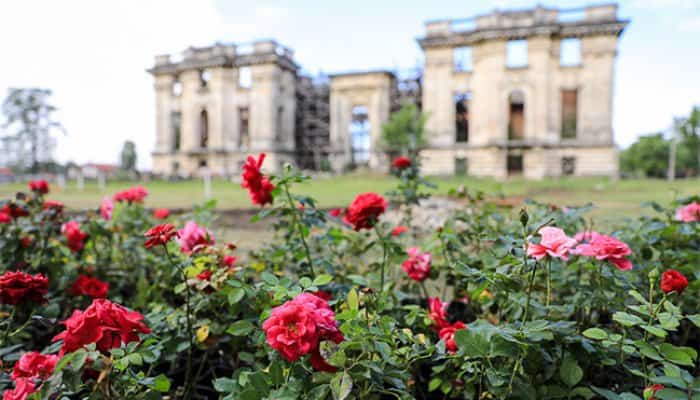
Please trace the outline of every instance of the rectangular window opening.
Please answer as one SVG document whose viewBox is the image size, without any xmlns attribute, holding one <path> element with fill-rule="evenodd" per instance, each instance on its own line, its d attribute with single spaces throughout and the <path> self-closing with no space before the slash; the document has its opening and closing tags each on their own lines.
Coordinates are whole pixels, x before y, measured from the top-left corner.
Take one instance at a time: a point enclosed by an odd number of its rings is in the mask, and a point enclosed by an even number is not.
<svg viewBox="0 0 700 400">
<path fill-rule="evenodd" d="M 561 159 L 561 163 L 562 175 L 565 176 L 571 176 L 575 174 L 576 164 L 576 158 L 574 157 L 564 157 Z"/>
<path fill-rule="evenodd" d="M 506 67 L 511 68 L 522 68 L 527 67 L 528 63 L 528 51 L 527 40 L 511 40 L 507 42 L 506 53 Z"/>
<path fill-rule="evenodd" d="M 472 71 L 472 47 L 458 47 L 454 49 L 454 70 L 457 72 L 468 72 Z"/>
<path fill-rule="evenodd" d="M 239 148 L 243 149 L 247 149 L 249 146 L 249 111 L 248 107 L 240 107 L 238 111 L 239 115 Z"/>
<path fill-rule="evenodd" d="M 252 86 L 252 72 L 250 67 L 241 67 L 238 71 L 239 74 L 238 79 L 238 84 L 240 88 L 251 88 Z"/>
<path fill-rule="evenodd" d="M 508 175 L 521 175 L 523 171 L 523 154 L 508 154 L 507 159 L 507 169 Z"/>
<path fill-rule="evenodd" d="M 581 65 L 581 43 L 580 39 L 574 38 L 570 38 L 561 40 L 560 45 L 560 65 L 566 67 L 572 67 Z"/>
<path fill-rule="evenodd" d="M 564 139 L 575 139 L 577 136 L 577 95 L 578 91 L 575 89 L 562 89 L 561 94 L 561 137 Z"/>
<path fill-rule="evenodd" d="M 463 157 L 457 157 L 455 160 L 455 175 L 458 176 L 466 176 L 468 172 L 468 168 L 467 159 Z"/>
</svg>

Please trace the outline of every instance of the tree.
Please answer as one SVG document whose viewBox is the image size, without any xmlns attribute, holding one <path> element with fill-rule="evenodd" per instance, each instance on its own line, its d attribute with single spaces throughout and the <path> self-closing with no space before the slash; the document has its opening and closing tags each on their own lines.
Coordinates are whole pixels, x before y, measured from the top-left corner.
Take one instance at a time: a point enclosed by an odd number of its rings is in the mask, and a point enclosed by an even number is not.
<svg viewBox="0 0 700 400">
<path fill-rule="evenodd" d="M 405 104 L 397 111 L 392 114 L 389 120 L 382 127 L 381 147 L 389 154 L 399 154 L 403 152 L 416 150 L 423 146 L 424 142 L 424 126 L 427 119 L 427 116 L 421 112 L 415 104 Z"/>
<path fill-rule="evenodd" d="M 684 144 L 694 155 L 695 161 L 693 167 L 696 171 L 700 171 L 700 107 L 694 107 L 689 116 L 681 121 L 679 128 Z"/>
<path fill-rule="evenodd" d="M 54 120 L 54 113 L 57 109 L 48 102 L 52 93 L 51 90 L 38 88 L 13 88 L 8 91 L 8 95 L 2 105 L 2 111 L 5 116 L 6 121 L 3 127 L 6 131 L 7 138 L 12 143 L 18 154 L 18 167 L 25 169 L 28 163 L 32 173 L 40 172 L 40 162 L 47 162 L 52 160 L 52 154 L 55 147 L 55 141 L 51 136 L 51 131 L 56 130 L 65 131 L 60 123 Z M 25 158 L 27 151 L 29 155 L 29 164 Z"/>
<path fill-rule="evenodd" d="M 662 178 L 668 175 L 669 157 L 671 146 L 671 141 L 665 138 L 663 132 L 649 135 L 642 136 L 633 144 L 627 149 L 621 153 L 621 168 L 624 173 L 629 176 Z M 681 142 L 676 149 L 676 173 L 682 176 L 687 176 L 693 173 L 695 160 L 693 154 L 685 143 Z"/>
<path fill-rule="evenodd" d="M 137 153 L 135 143 L 129 140 L 124 142 L 120 156 L 121 160 L 121 169 L 126 172 L 131 172 L 136 170 L 137 158 Z"/>
</svg>

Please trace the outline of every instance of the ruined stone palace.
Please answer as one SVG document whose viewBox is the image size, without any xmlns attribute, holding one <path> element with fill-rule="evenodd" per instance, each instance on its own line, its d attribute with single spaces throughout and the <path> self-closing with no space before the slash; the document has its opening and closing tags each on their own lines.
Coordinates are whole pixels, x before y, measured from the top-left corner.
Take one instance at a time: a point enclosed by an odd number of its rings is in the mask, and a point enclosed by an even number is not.
<svg viewBox="0 0 700 400">
<path fill-rule="evenodd" d="M 157 127 L 156 146 L 153 155 L 153 170 L 156 174 L 190 176 L 206 171 L 222 175 L 236 174 L 248 153 L 267 152 L 266 168 L 276 171 L 287 161 L 303 168 L 342 171 L 357 166 L 386 170 L 389 162 L 380 145 L 382 126 L 403 104 L 414 103 L 428 116 L 425 128 L 426 145 L 420 151 L 424 173 L 434 175 L 464 174 L 502 178 L 519 174 L 528 178 L 601 175 L 614 177 L 618 172 L 618 158 L 614 143 L 612 124 L 613 78 L 618 39 L 629 21 L 619 19 L 615 3 L 568 10 L 539 7 L 529 10 L 497 11 L 467 19 L 430 21 L 425 24 L 425 35 L 417 40 L 424 54 L 423 70 L 407 77 L 392 71 L 360 71 L 313 78 L 301 74 L 292 50 L 270 39 L 246 45 L 218 44 L 203 48 L 190 48 L 177 56 L 158 56 L 150 72 L 155 78 Z"/>
</svg>

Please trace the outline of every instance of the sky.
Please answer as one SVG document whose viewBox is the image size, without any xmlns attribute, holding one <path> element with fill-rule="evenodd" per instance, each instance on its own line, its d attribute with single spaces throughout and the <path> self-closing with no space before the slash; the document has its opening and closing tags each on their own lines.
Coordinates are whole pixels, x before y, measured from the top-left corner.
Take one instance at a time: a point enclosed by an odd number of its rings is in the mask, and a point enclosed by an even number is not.
<svg viewBox="0 0 700 400">
<path fill-rule="evenodd" d="M 422 64 L 421 51 L 414 39 L 424 34 L 424 22 L 428 20 L 467 17 L 500 9 L 534 7 L 539 2 L 526 0 L 461 0 L 457 1 L 385 0 L 324 1 L 320 0 L 273 1 L 207 0 L 65 0 L 0 1 L 0 98 L 11 87 L 45 87 L 54 91 L 53 102 L 59 109 L 57 117 L 66 129 L 67 135 L 58 134 L 57 160 L 61 161 L 117 163 L 123 141 L 133 140 L 137 147 L 140 168 L 151 168 L 150 156 L 155 140 L 155 98 L 152 78 L 145 70 L 154 64 L 154 55 L 179 52 L 190 46 L 204 46 L 217 42 L 248 42 L 263 38 L 274 38 L 295 50 L 297 62 L 309 73 L 333 73 L 353 70 L 411 68 Z M 700 0 L 621 0 L 619 16 L 632 21 L 619 42 L 614 95 L 614 126 L 616 143 L 623 148 L 642 134 L 668 129 L 674 116 L 687 115 L 693 105 L 700 103 Z M 542 5 L 563 8 L 584 6 L 591 1 L 539 1 Z"/>
</svg>

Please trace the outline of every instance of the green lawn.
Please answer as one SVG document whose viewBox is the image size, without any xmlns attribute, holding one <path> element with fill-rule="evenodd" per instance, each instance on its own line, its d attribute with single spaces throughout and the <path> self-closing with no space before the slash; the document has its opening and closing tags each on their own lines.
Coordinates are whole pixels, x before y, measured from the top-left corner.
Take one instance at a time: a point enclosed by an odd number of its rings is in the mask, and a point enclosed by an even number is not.
<svg viewBox="0 0 700 400">
<path fill-rule="evenodd" d="M 579 205 L 591 202 L 598 207 L 594 214 L 598 219 L 615 221 L 627 216 L 638 215 L 641 211 L 640 203 L 651 200 L 667 202 L 679 195 L 700 194 L 700 180 L 681 180 L 671 183 L 659 180 L 622 180 L 614 182 L 604 178 L 569 179 L 534 181 L 515 179 L 502 182 L 491 179 L 481 179 L 462 177 L 430 178 L 437 185 L 436 194 L 444 194 L 451 188 L 462 185 L 471 190 L 481 190 L 493 194 L 501 193 L 516 202 L 529 198 L 561 205 Z M 386 176 L 359 174 L 352 174 L 329 178 L 320 178 L 299 186 L 296 191 L 316 198 L 320 207 L 346 206 L 359 192 L 373 191 L 383 193 L 393 187 L 396 179 Z M 146 205 L 154 207 L 186 208 L 205 201 L 202 181 L 174 182 L 152 181 L 143 184 L 150 192 Z M 110 182 L 104 194 L 99 191 L 96 182 L 86 182 L 82 193 L 77 190 L 75 182 L 71 182 L 63 191 L 54 187 L 50 197 L 62 201 L 71 208 L 78 209 L 97 207 L 102 197 L 130 186 L 129 182 Z M 252 208 L 246 193 L 239 184 L 223 181 L 214 181 L 212 185 L 212 196 L 217 199 L 219 208 Z M 0 198 L 7 198 L 19 190 L 24 190 L 25 184 L 0 185 Z"/>
</svg>

